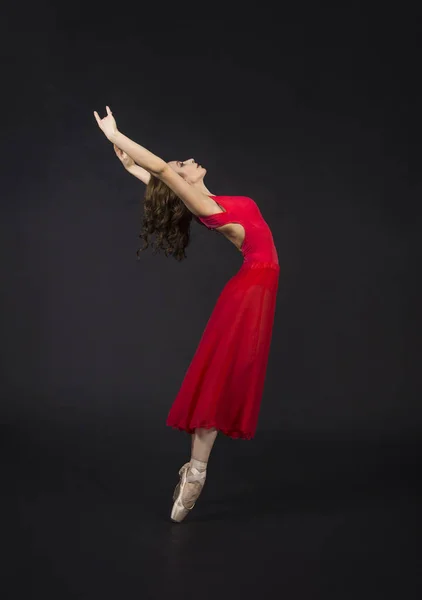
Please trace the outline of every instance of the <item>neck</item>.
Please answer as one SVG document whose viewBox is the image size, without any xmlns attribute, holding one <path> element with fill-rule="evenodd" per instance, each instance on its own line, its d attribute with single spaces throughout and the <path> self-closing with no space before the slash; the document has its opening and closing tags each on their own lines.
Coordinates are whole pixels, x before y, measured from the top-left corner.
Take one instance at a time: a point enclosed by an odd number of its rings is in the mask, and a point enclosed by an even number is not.
<svg viewBox="0 0 422 600">
<path fill-rule="evenodd" d="M 196 189 L 197 189 L 201 192 L 207 195 L 215 195 L 211 193 L 205 185 L 203 181 L 203 180 L 190 185 L 192 185 Z"/>
</svg>

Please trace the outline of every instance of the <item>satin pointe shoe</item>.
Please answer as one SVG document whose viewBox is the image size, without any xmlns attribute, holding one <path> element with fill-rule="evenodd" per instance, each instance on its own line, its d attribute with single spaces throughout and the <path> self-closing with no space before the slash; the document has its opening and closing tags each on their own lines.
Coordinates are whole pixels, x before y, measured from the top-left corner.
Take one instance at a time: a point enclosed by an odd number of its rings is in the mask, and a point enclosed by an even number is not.
<svg viewBox="0 0 422 600">
<path fill-rule="evenodd" d="M 173 498 L 174 502 L 171 513 L 171 520 L 175 522 L 181 522 L 189 513 L 193 508 L 203 488 L 206 477 L 206 471 L 200 471 L 194 467 L 190 467 L 190 461 L 182 466 L 179 471 L 180 479 L 174 491 Z"/>
</svg>

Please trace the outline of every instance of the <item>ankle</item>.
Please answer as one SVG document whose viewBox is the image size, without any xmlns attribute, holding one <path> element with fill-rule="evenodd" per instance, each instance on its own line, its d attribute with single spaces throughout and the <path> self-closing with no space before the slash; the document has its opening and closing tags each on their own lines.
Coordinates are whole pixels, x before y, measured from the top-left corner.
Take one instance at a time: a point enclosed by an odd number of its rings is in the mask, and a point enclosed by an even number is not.
<svg viewBox="0 0 422 600">
<path fill-rule="evenodd" d="M 205 471 L 207 468 L 207 461 L 201 461 L 194 458 L 191 458 L 190 461 L 190 467 L 193 468 L 197 469 L 199 471 Z"/>
</svg>

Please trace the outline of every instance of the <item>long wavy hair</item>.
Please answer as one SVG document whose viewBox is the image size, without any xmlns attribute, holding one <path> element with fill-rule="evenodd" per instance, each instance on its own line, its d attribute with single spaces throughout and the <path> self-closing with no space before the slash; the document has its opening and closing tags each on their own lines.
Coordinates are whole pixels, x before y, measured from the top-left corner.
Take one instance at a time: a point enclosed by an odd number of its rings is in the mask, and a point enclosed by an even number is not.
<svg viewBox="0 0 422 600">
<path fill-rule="evenodd" d="M 154 255 L 163 250 L 166 257 L 171 256 L 180 261 L 187 257 L 185 251 L 190 241 L 191 225 L 192 219 L 204 227 L 202 222 L 194 215 L 188 209 L 182 201 L 166 184 L 152 174 L 146 188 L 144 199 L 144 209 L 141 232 L 138 237 L 144 240 L 144 245 L 137 250 L 137 258 L 140 259 L 140 252 L 144 251 L 151 245 Z M 155 239 L 151 238 L 155 235 Z"/>
</svg>

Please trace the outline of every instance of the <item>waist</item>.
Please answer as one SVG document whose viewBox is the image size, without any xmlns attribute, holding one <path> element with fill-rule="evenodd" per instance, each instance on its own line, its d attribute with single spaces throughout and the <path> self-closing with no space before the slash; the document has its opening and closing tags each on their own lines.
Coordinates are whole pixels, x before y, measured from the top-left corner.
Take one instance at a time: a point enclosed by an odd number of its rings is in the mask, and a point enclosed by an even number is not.
<svg viewBox="0 0 422 600">
<path fill-rule="evenodd" d="M 245 260 L 242 265 L 240 269 L 252 269 L 267 268 L 279 271 L 280 267 L 279 263 L 273 262 L 250 261 Z"/>
</svg>

